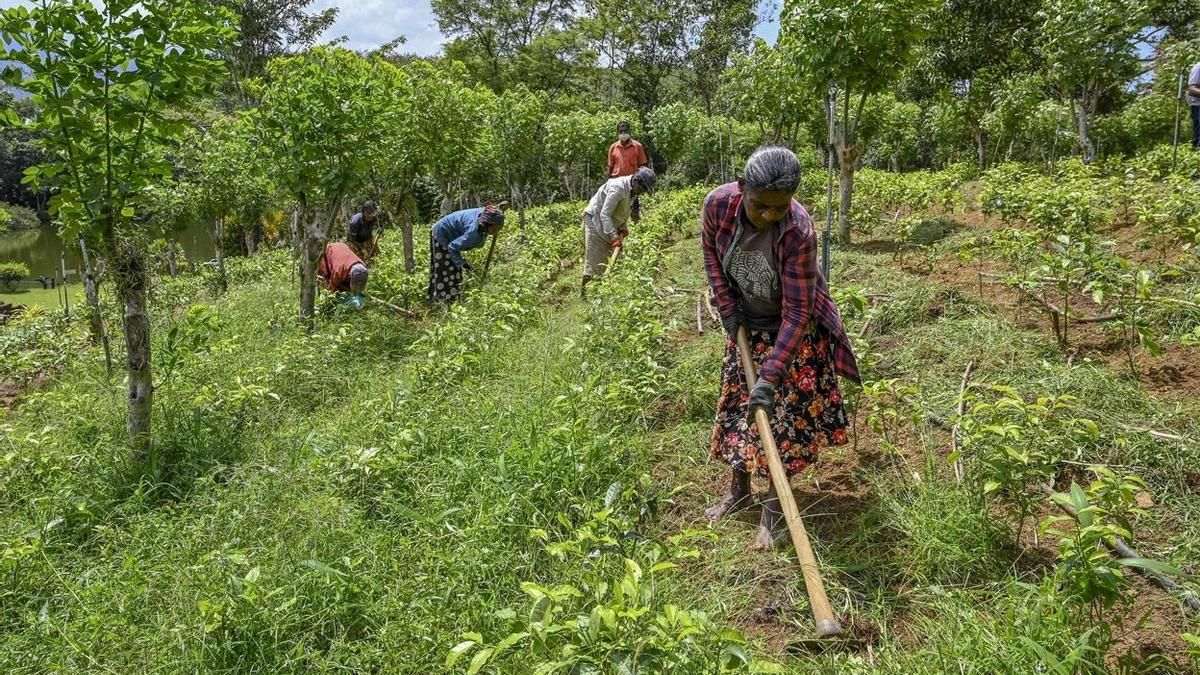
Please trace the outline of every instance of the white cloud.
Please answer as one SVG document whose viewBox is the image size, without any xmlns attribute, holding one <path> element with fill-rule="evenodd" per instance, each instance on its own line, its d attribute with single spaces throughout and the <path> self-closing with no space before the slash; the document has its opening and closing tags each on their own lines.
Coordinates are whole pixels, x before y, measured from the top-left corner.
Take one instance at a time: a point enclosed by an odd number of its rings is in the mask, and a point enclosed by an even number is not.
<svg viewBox="0 0 1200 675">
<path fill-rule="evenodd" d="M 348 38 L 347 46 L 353 49 L 372 49 L 393 39 L 399 35 L 404 35 L 408 41 L 399 50 L 423 55 L 432 55 L 439 52 L 444 38 L 437 29 L 436 21 L 428 0 L 402 0 L 398 2 L 385 0 L 316 0 L 309 6 L 310 10 L 319 11 L 334 6 L 340 7 L 337 22 L 321 37 L 326 41 L 344 35 Z"/>
</svg>

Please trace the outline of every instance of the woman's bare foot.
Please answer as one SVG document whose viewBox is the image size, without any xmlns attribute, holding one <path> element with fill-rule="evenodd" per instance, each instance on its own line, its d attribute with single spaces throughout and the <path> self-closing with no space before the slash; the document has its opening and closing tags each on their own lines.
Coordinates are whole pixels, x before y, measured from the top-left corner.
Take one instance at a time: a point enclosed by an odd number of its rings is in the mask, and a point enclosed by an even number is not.
<svg viewBox="0 0 1200 675">
<path fill-rule="evenodd" d="M 705 510 L 705 515 L 712 521 L 716 521 L 730 514 L 735 513 L 748 507 L 752 502 L 752 498 L 750 494 L 736 495 L 732 492 L 725 495 L 723 499 L 714 505 Z"/>
<path fill-rule="evenodd" d="M 780 543 L 786 530 L 786 521 L 780 509 L 778 500 L 773 493 L 768 495 L 767 499 L 763 501 L 759 525 L 755 539 L 751 546 L 751 550 L 770 550 Z"/>
<path fill-rule="evenodd" d="M 712 521 L 716 521 L 730 514 L 743 509 L 753 503 L 749 472 L 735 468 L 731 470 L 729 491 L 721 501 L 705 510 L 705 515 Z"/>
</svg>

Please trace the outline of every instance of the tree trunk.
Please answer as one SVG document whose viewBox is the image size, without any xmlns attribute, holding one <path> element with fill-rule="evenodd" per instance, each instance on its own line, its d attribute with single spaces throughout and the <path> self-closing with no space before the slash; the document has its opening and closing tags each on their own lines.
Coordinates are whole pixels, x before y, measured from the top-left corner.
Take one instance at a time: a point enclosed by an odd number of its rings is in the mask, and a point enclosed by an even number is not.
<svg viewBox="0 0 1200 675">
<path fill-rule="evenodd" d="M 982 129 L 976 128 L 973 133 L 976 147 L 977 159 L 980 171 L 986 170 L 986 140 L 985 135 Z"/>
<path fill-rule="evenodd" d="M 839 207 L 838 211 L 840 240 L 843 245 L 849 245 L 852 240 L 851 226 L 849 215 L 851 207 L 855 167 L 859 154 L 858 146 L 838 143 L 839 175 Z"/>
<path fill-rule="evenodd" d="M 215 219 L 212 234 L 215 246 L 215 254 L 217 278 L 217 288 L 219 293 L 225 293 L 228 287 L 223 252 L 223 235 L 224 215 Z"/>
<path fill-rule="evenodd" d="M 402 235 L 402 243 L 406 274 L 412 274 L 415 270 L 415 255 L 413 225 L 411 212 L 408 206 L 409 195 L 403 195 L 396 203 L 395 211 Z"/>
<path fill-rule="evenodd" d="M 177 251 L 176 242 L 173 238 L 168 240 L 167 258 L 169 273 L 171 277 L 178 277 L 177 258 Z"/>
<path fill-rule="evenodd" d="M 110 248 L 114 251 L 113 262 L 114 281 L 123 307 L 123 326 L 126 346 L 127 368 L 127 438 L 137 461 L 150 459 L 152 443 L 152 410 L 153 392 L 151 350 L 151 330 L 147 299 L 149 278 L 142 252 L 134 245 L 125 242 L 119 243 L 110 240 Z"/>
<path fill-rule="evenodd" d="M 526 225 L 524 198 L 523 192 L 518 184 L 510 184 L 510 199 L 517 210 L 518 214 L 518 225 L 520 230 L 523 231 Z"/>
<path fill-rule="evenodd" d="M 261 241 L 263 233 L 263 228 L 261 219 L 256 219 L 254 223 L 247 229 L 245 236 L 245 244 L 247 255 L 251 256 L 255 255 Z"/>
<path fill-rule="evenodd" d="M 304 326 L 310 330 L 314 327 L 315 305 L 317 293 L 317 267 L 324 252 L 328 231 L 339 210 L 341 198 L 337 197 L 326 213 L 314 208 L 311 214 L 306 214 L 310 219 L 305 235 L 301 268 L 300 319 Z"/>
<path fill-rule="evenodd" d="M 1083 153 L 1083 160 L 1085 164 L 1091 164 L 1095 157 L 1095 147 L 1090 137 L 1089 116 L 1089 108 L 1090 102 L 1086 94 L 1078 103 L 1077 118 L 1078 116 L 1078 130 L 1080 143 Z"/>
<path fill-rule="evenodd" d="M 324 246 L 323 238 L 314 233 L 310 227 L 304 243 L 304 254 L 300 264 L 301 277 L 300 302 L 300 320 L 311 331 L 315 314 L 316 286 L 316 271 Z"/>
<path fill-rule="evenodd" d="M 91 342 L 101 344 L 105 354 L 106 372 L 110 378 L 113 373 L 113 367 L 110 341 L 103 320 L 100 304 L 98 288 L 100 274 L 96 270 L 100 263 L 94 267 L 83 236 L 79 235 L 79 241 L 84 268 L 84 281 L 86 301 L 90 309 L 89 318 Z M 64 293 L 66 287 L 64 277 Z"/>
<path fill-rule="evenodd" d="M 453 203 L 452 199 L 448 195 L 448 191 L 443 198 L 440 203 L 440 215 L 444 216 L 450 214 L 453 208 Z"/>
</svg>

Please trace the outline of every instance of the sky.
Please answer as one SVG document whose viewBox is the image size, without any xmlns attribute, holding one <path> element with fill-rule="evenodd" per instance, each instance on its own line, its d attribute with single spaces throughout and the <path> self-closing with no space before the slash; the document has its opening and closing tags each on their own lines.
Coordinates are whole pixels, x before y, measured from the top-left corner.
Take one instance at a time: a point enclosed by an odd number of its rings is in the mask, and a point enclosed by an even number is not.
<svg viewBox="0 0 1200 675">
<path fill-rule="evenodd" d="M 334 6 L 340 7 L 338 20 L 332 28 L 323 35 L 323 39 L 333 39 L 343 35 L 348 38 L 348 46 L 353 49 L 372 49 L 400 35 L 406 36 L 407 42 L 401 51 L 412 52 L 422 56 L 438 54 L 444 39 L 438 30 L 429 0 L 315 0 L 309 7 L 314 10 L 321 10 Z M 777 18 L 779 3 L 765 3 L 773 6 L 771 20 L 760 23 L 754 32 L 773 43 L 778 33 Z M 11 4 L 16 0 L 0 0 L 0 6 Z"/>
<path fill-rule="evenodd" d="M 440 51 L 443 37 L 438 30 L 429 0 L 314 0 L 310 6 L 311 10 L 322 10 L 334 6 L 340 7 L 337 23 L 321 37 L 327 41 L 344 35 L 348 38 L 348 46 L 353 49 L 372 49 L 400 35 L 407 36 L 407 43 L 401 50 L 422 55 L 434 55 Z M 773 43 L 778 33 L 777 18 L 780 2 L 763 2 L 772 16 L 769 21 L 761 22 L 754 33 Z M 0 9 L 29 2 L 28 0 L 0 0 Z"/>
</svg>

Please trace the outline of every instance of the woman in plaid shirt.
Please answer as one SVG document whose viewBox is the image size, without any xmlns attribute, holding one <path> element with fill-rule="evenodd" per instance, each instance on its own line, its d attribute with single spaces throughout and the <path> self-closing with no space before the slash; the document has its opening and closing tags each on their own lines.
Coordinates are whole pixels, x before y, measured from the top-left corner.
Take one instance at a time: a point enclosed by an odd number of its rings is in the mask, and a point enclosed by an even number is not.
<svg viewBox="0 0 1200 675">
<path fill-rule="evenodd" d="M 817 265 L 816 231 L 807 211 L 792 198 L 800 183 L 800 163 L 792 151 L 779 147 L 761 147 L 748 160 L 742 180 L 716 188 L 706 198 L 702 214 L 702 245 L 707 273 L 728 336 L 717 415 L 711 442 L 712 455 L 732 465 L 730 493 L 705 512 L 713 521 L 752 504 L 751 473 L 768 477 L 768 466 L 753 421 L 753 411 L 761 406 L 772 418 L 772 428 L 789 477 L 815 462 L 821 446 L 847 444 L 847 421 L 837 375 L 859 381 L 858 368 L 840 316 Z M 764 500 L 755 548 L 769 548 L 786 529 L 773 484 Z M 739 326 L 747 327 L 754 360 L 759 366 L 759 382 L 748 392 L 735 341 Z"/>
</svg>

